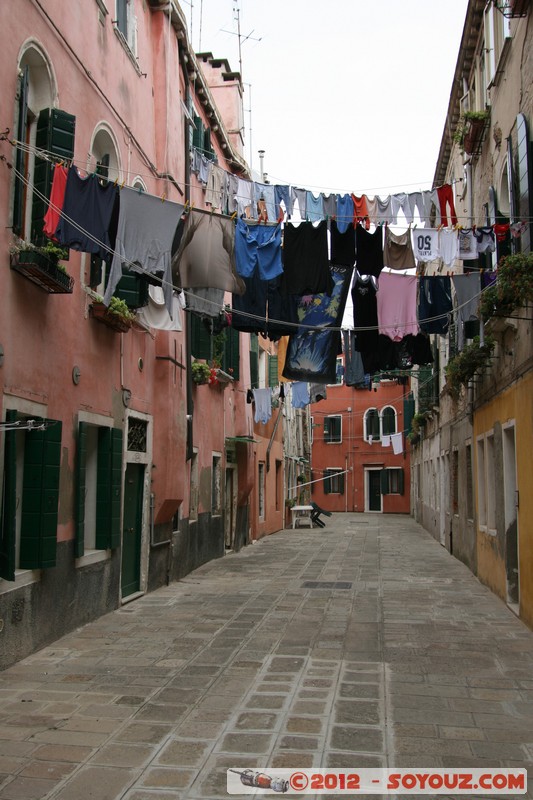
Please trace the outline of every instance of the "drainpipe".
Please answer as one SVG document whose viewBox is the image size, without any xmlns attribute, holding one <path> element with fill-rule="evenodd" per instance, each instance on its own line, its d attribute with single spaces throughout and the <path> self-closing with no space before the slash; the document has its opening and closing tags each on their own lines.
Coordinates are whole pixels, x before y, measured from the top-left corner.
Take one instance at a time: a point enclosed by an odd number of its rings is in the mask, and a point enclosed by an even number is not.
<svg viewBox="0 0 533 800">
<path fill-rule="evenodd" d="M 191 314 L 185 314 L 185 330 L 186 350 L 185 354 L 186 374 L 186 460 L 188 461 L 192 458 L 193 452 L 193 416 L 194 408 L 192 390 L 192 377 L 191 366 L 192 362 L 191 343 Z M 186 116 L 185 123 L 184 157 L 185 171 L 185 199 L 190 204 L 190 162 L 188 145 L 190 136 L 190 121 Z M 190 105 L 190 90 L 189 79 L 185 60 L 183 57 L 183 51 L 180 44 L 180 54 L 181 66 L 186 79 L 186 84 L 185 102 L 188 109 Z"/>
</svg>

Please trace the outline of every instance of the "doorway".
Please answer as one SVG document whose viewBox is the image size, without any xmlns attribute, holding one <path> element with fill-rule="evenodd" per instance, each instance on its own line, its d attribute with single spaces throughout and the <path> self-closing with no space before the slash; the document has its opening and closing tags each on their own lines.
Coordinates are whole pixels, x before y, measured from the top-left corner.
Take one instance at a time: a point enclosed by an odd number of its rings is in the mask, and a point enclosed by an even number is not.
<svg viewBox="0 0 533 800">
<path fill-rule="evenodd" d="M 382 512 L 382 504 L 381 483 L 380 478 L 381 468 L 370 469 L 365 469 L 365 511 L 372 512 Z"/>
<path fill-rule="evenodd" d="M 504 494 L 505 530 L 505 556 L 507 591 L 507 604 L 518 611 L 520 598 L 519 553 L 518 521 L 517 517 L 518 495 L 516 461 L 516 446 L 515 429 L 514 424 L 502 429 L 502 434 Z"/>
<path fill-rule="evenodd" d="M 121 577 L 121 593 L 122 599 L 140 591 L 142 527 L 142 517 L 145 464 L 128 463 L 126 468 L 124 490 L 123 531 L 122 542 Z"/>
</svg>

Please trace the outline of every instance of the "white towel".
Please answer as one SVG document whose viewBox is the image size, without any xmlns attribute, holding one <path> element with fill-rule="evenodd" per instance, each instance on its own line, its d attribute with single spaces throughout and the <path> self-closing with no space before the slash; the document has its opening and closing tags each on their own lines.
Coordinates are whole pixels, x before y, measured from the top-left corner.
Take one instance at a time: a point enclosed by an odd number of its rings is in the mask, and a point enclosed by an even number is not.
<svg viewBox="0 0 533 800">
<path fill-rule="evenodd" d="M 400 433 L 392 434 L 390 438 L 392 443 L 393 451 L 395 455 L 402 454 L 403 452 L 403 435 L 400 431 Z"/>
</svg>

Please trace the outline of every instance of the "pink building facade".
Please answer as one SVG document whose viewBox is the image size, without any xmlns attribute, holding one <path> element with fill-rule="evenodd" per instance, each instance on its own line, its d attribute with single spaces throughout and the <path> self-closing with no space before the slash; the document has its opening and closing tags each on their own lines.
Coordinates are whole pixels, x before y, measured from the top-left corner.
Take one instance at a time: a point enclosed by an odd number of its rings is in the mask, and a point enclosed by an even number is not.
<svg viewBox="0 0 533 800">
<path fill-rule="evenodd" d="M 208 560 L 249 542 L 251 496 L 254 483 L 253 417 L 244 387 L 250 386 L 249 335 L 227 329 L 217 338 L 222 360 L 216 383 L 198 386 L 192 379 L 191 362 L 212 359 L 202 343 L 202 320 L 182 307 L 175 291 L 171 316 L 163 302 L 164 285 L 122 280 L 117 293 L 126 300 L 134 317 L 117 330 L 116 317 L 101 319 L 99 297 L 105 293 L 109 265 L 101 256 L 71 249 L 64 271 L 21 266 L 20 241 L 42 244 L 42 220 L 56 167 L 71 163 L 104 186 L 129 187 L 169 205 L 207 209 L 205 187 L 191 167 L 194 150 L 215 159 L 227 172 L 247 176 L 242 147 L 240 80 L 224 61 L 194 56 L 179 5 L 158 0 L 23 0 L 0 7 L 0 72 L 4 115 L 0 145 L 0 249 L 3 253 L 3 283 L 0 298 L 0 468 L 3 488 L 0 524 L 0 616 L 3 620 L 0 667 L 7 666 L 66 632 L 180 576 Z"/>
</svg>

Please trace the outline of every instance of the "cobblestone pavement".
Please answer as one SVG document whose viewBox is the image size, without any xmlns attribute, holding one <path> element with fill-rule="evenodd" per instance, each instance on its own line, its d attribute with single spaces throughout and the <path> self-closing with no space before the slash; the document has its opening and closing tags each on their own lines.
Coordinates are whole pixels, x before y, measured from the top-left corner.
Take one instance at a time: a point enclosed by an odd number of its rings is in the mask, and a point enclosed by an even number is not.
<svg viewBox="0 0 533 800">
<path fill-rule="evenodd" d="M 143 597 L 78 630 L 0 674 L 0 800 L 118 800 L 176 800 L 226 797 L 226 768 L 251 766 L 273 774 L 280 767 L 529 767 L 533 776 L 533 634 L 512 612 L 408 516 L 334 514 L 324 530 L 284 530 L 199 569 L 181 581 Z"/>
</svg>

